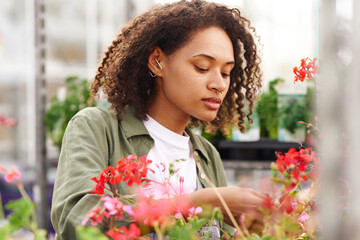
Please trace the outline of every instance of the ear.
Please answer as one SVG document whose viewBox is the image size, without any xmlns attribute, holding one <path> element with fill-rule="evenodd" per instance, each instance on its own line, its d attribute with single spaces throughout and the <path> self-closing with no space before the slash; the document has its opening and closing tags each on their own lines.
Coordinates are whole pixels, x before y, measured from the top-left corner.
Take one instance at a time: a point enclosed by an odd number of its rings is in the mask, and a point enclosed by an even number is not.
<svg viewBox="0 0 360 240">
<path fill-rule="evenodd" d="M 161 70 L 164 64 L 161 63 L 164 63 L 165 55 L 161 49 L 157 45 L 150 50 L 149 60 L 148 58 L 148 67 L 152 74 L 161 77 L 163 76 L 162 70 Z"/>
</svg>

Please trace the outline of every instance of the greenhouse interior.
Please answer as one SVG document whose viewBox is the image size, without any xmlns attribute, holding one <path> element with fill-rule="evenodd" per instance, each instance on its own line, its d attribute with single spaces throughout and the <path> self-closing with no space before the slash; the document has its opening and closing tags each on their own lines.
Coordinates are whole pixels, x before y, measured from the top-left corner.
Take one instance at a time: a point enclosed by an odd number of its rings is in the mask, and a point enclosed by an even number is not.
<svg viewBox="0 0 360 240">
<path fill-rule="evenodd" d="M 357 169 L 360 163 L 356 148 L 360 143 L 360 129 L 357 122 L 360 117 L 360 0 L 138 0 L 0 0 L 0 239 L 261 239 L 265 240 L 308 239 L 360 239 L 360 193 L 357 189 L 360 179 Z M 169 136 L 188 137 L 189 159 L 178 159 L 174 162 L 142 158 L 146 141 L 139 122 L 153 121 L 165 129 L 158 130 L 160 139 L 169 130 Z M 171 88 L 165 80 L 170 66 L 181 59 L 172 58 L 205 35 L 213 29 L 215 41 L 205 37 L 204 44 L 213 44 L 222 49 L 217 59 L 202 52 L 192 58 L 191 62 L 209 63 L 209 70 L 196 65 L 190 72 L 177 66 L 173 72 L 180 74 L 173 86 L 185 86 L 182 90 Z M 188 86 L 191 76 L 212 76 L 208 84 L 215 84 L 213 72 L 220 67 L 222 79 L 229 79 L 228 88 L 221 89 L 221 85 L 205 89 L 218 97 L 201 100 L 208 114 L 220 111 L 213 122 L 201 118 L 203 112 L 189 108 L 197 94 L 187 94 L 203 83 Z M 142 140 L 141 151 L 128 152 L 128 144 L 136 144 L 135 139 L 123 143 L 123 129 L 128 115 L 120 118 L 120 110 L 136 107 L 139 127 L 133 130 Z M 189 24 L 186 18 L 197 19 L 190 14 L 211 18 L 206 11 L 223 12 L 236 20 L 236 28 L 224 27 L 219 23 L 231 24 L 215 15 L 213 23 L 204 22 Z M 148 196 L 147 187 L 162 191 L 152 176 L 163 168 L 167 189 L 166 197 Z M 165 125 L 180 111 L 188 117 L 180 135 Z M 262 204 L 251 211 L 242 206 L 240 200 L 252 194 L 262 197 Z M 103 138 L 112 144 L 121 143 L 118 167 L 109 162 L 118 146 L 109 146 L 108 152 L 101 148 Z M 215 195 L 214 206 L 196 204 L 207 200 L 190 202 L 182 196 L 196 197 L 197 192 L 204 192 L 203 199 Z M 156 144 L 146 152 L 151 156 L 169 156 L 159 152 L 157 139 L 144 123 Z M 144 67 L 151 82 L 141 83 L 135 63 Z M 114 119 L 125 122 L 119 129 L 100 128 Z M 139 82 L 127 82 L 133 93 L 122 88 L 130 71 Z M 99 121 L 85 109 L 101 109 L 103 120 Z M 182 194 L 182 188 L 193 178 L 195 188 Z M 138 50 L 160 38 L 158 31 L 164 35 L 159 42 L 143 51 Z M 189 166 L 179 160 L 191 163 L 192 169 L 183 171 L 176 166 Z M 230 191 L 239 192 L 238 206 L 233 204 L 238 196 L 230 197 Z M 89 151 L 77 163 L 70 162 L 85 151 Z M 223 65 L 217 63 L 228 56 L 235 58 Z M 170 48 L 181 41 L 174 51 L 162 49 L 161 44 Z M 163 120 L 153 106 L 163 112 L 169 110 Z M 89 126 L 79 120 L 81 116 L 90 118 Z M 105 164 L 99 165 L 94 159 L 101 155 Z M 186 41 L 176 36 L 187 30 Z M 209 46 L 209 52 L 217 56 L 216 47 Z M 167 104 L 156 105 L 156 95 Z M 142 97 L 144 101 L 141 106 L 132 103 Z M 171 184 L 171 178 L 179 177 L 174 188 Z M 145 120 L 140 109 L 145 109 L 149 120 Z M 230 43 L 231 55 L 227 55 L 226 43 Z M 223 73 L 230 65 L 235 67 L 227 74 Z M 71 193 L 70 188 L 75 182 L 78 188 Z M 146 191 L 135 196 L 135 188 Z M 116 98 L 125 102 L 115 107 Z M 86 201 L 98 209 L 86 208 Z M 87 176 L 85 182 L 75 174 Z M 91 145 L 93 137 L 100 146 Z M 184 24 L 178 23 L 172 18 L 184 20 Z M 201 139 L 200 151 L 195 139 Z M 140 27 L 155 31 L 153 35 Z M 173 126 L 183 120 L 175 119 Z M 171 23 L 179 27 L 171 30 Z M 206 189 L 214 189 L 207 196 Z M 119 81 L 105 80 L 118 77 Z M 149 58 L 142 63 L 141 56 Z M 150 60 L 154 53 L 156 62 Z M 148 164 L 159 169 L 147 168 Z M 206 90 L 198 90 L 199 96 Z"/>
</svg>

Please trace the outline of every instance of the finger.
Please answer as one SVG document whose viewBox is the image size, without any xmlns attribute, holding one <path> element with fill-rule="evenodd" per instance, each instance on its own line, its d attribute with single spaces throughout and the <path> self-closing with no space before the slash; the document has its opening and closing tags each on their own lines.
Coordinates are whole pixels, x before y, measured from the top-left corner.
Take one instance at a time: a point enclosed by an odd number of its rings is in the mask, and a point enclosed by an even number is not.
<svg viewBox="0 0 360 240">
<path fill-rule="evenodd" d="M 253 189 L 250 189 L 249 187 L 248 191 L 250 192 L 255 196 L 263 200 L 267 199 L 268 196 L 265 194 L 258 192 Z"/>
<path fill-rule="evenodd" d="M 260 236 L 262 235 L 264 228 L 264 223 L 261 223 L 257 221 L 254 221 L 250 227 L 249 226 L 248 230 L 251 234 L 254 233 L 255 233 Z"/>
<path fill-rule="evenodd" d="M 243 221 L 246 227 L 249 228 L 254 221 L 258 222 L 259 223 L 264 223 L 265 218 L 263 214 L 258 209 L 254 208 L 250 209 L 247 209 L 246 213 L 242 214 L 242 218 L 240 218 L 240 221 Z"/>
<path fill-rule="evenodd" d="M 248 211 L 248 213 L 249 217 L 256 221 L 260 222 L 264 222 L 265 221 L 265 217 L 263 213 L 258 210 L 260 209 L 256 208 L 254 208 Z"/>
<path fill-rule="evenodd" d="M 258 207 L 264 205 L 264 202 L 267 198 L 265 194 L 262 194 L 257 192 L 252 189 L 244 189 L 244 188 L 238 193 L 240 193 L 240 197 L 242 198 L 244 203 L 245 203 L 249 206 L 256 206 Z"/>
</svg>

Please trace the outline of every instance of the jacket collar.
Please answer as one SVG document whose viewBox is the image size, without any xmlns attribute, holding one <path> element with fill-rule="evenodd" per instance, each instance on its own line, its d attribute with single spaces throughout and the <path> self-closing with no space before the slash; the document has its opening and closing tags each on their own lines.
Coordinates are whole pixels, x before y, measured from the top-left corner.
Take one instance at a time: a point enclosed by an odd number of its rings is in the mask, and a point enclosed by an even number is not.
<svg viewBox="0 0 360 240">
<path fill-rule="evenodd" d="M 201 140 L 200 141 L 201 136 L 195 134 L 187 127 L 185 130 L 186 132 L 190 137 L 193 149 L 193 151 L 197 151 L 198 153 L 200 152 L 203 156 L 206 162 L 210 161 L 210 156 L 209 158 L 208 152 L 204 147 L 204 146 Z"/>
<path fill-rule="evenodd" d="M 121 117 L 122 117 L 121 123 L 123 127 L 123 132 L 125 135 L 127 139 L 128 139 L 134 136 L 145 135 L 151 136 L 150 135 L 143 123 L 140 119 L 136 117 L 136 112 L 135 108 L 131 107 L 127 107 L 129 108 L 124 109 L 124 111 Z"/>
<path fill-rule="evenodd" d="M 151 139 L 151 137 L 145 126 L 142 121 L 138 118 L 136 116 L 136 112 L 135 108 L 131 107 L 129 107 L 125 109 L 122 115 L 122 119 L 121 121 L 123 133 L 124 133 L 127 139 L 128 139 L 135 136 L 146 135 L 150 137 Z M 186 132 L 190 137 L 193 148 L 193 150 L 201 153 L 204 157 L 204 158 L 207 162 L 211 160 L 201 140 L 200 139 L 201 137 L 195 134 L 187 127 L 185 130 Z"/>
</svg>

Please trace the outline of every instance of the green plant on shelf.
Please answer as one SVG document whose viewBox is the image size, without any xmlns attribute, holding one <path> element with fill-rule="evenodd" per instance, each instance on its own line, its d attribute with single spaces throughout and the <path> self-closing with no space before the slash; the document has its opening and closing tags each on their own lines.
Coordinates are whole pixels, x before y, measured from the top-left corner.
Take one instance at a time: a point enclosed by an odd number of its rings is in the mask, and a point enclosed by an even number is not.
<svg viewBox="0 0 360 240">
<path fill-rule="evenodd" d="M 64 100 L 59 99 L 56 95 L 50 100 L 50 106 L 46 112 L 44 120 L 45 125 L 50 138 L 53 142 L 56 147 L 60 150 L 63 137 L 68 123 L 73 116 L 80 110 L 88 106 L 88 101 L 90 97 L 90 90 L 88 86 L 88 81 L 85 79 L 81 80 L 76 76 L 72 76 L 65 79 L 65 81 L 67 94 Z M 95 107 L 95 102 L 90 105 Z"/>
<path fill-rule="evenodd" d="M 278 93 L 275 87 L 277 84 L 284 81 L 282 78 L 276 78 L 269 83 L 269 92 L 264 92 L 260 95 L 260 99 L 257 104 L 255 110 L 259 116 L 260 126 L 260 137 L 268 137 L 273 139 L 277 139 L 278 119 L 278 109 L 277 105 L 278 99 Z"/>
<path fill-rule="evenodd" d="M 289 100 L 283 101 L 278 111 L 279 119 L 279 127 L 287 130 L 291 133 L 295 133 L 295 130 L 299 128 L 304 128 L 304 126 L 298 122 L 300 121 L 298 120 L 305 119 L 306 112 L 306 108 L 305 101 L 301 99 L 291 98 Z"/>
</svg>

